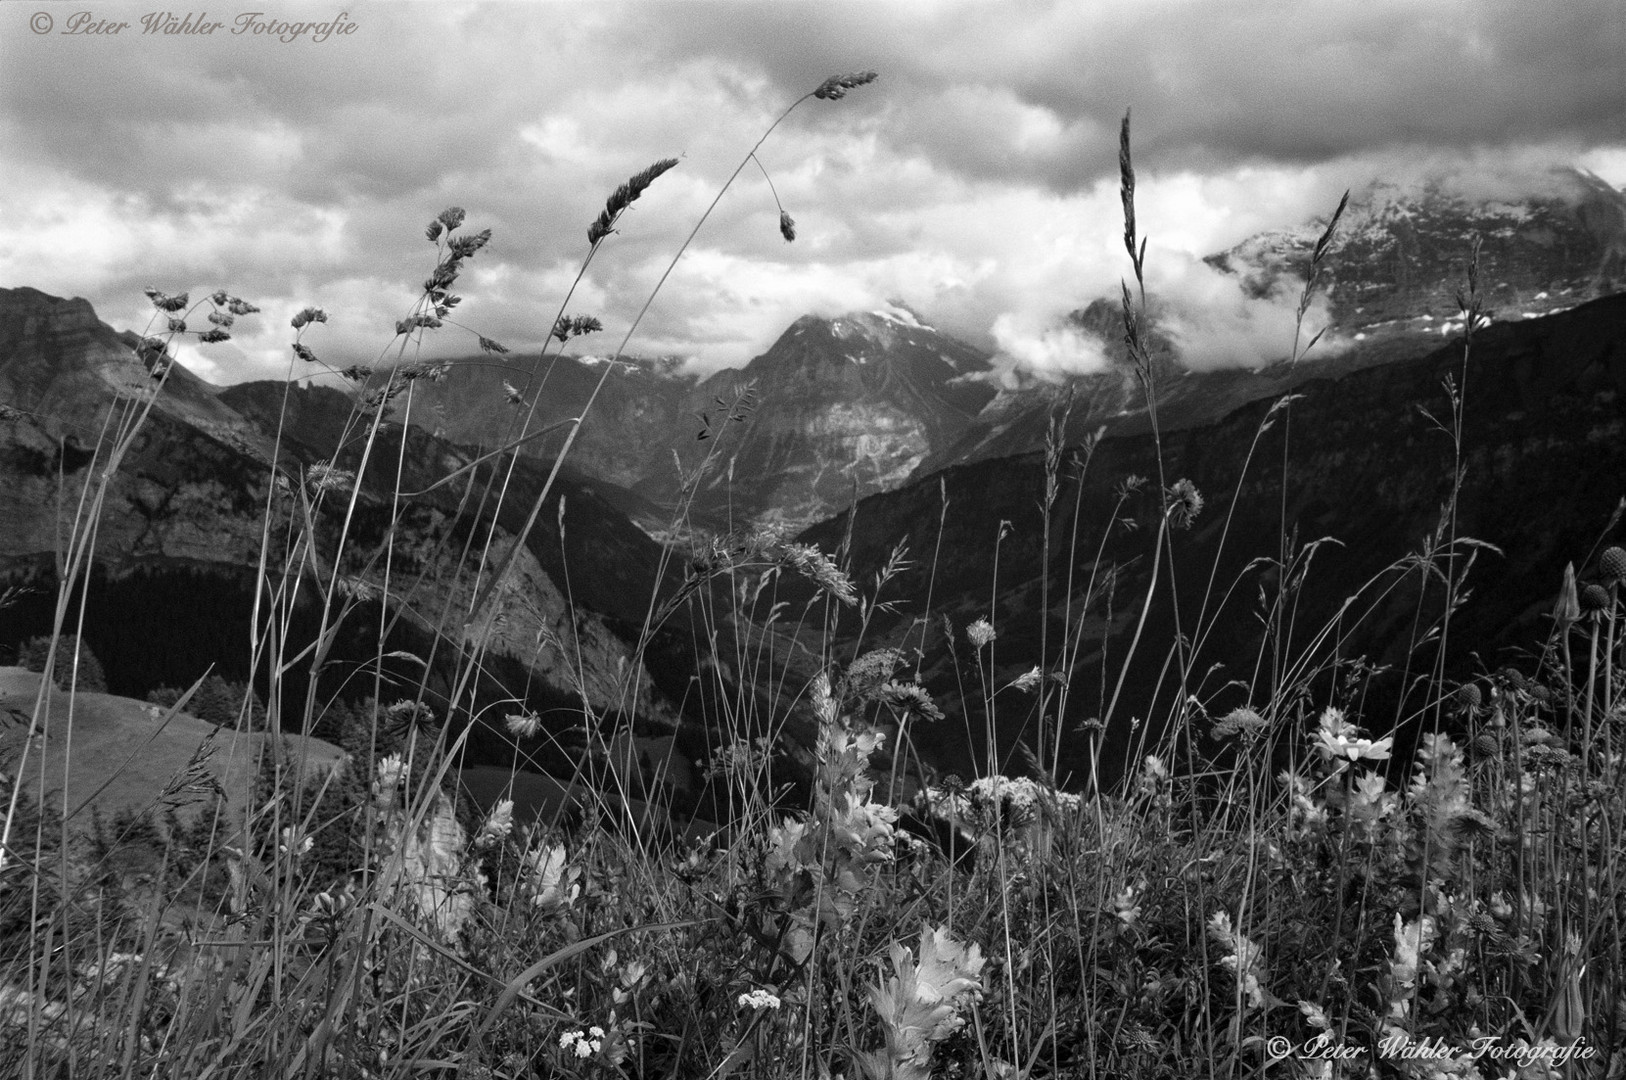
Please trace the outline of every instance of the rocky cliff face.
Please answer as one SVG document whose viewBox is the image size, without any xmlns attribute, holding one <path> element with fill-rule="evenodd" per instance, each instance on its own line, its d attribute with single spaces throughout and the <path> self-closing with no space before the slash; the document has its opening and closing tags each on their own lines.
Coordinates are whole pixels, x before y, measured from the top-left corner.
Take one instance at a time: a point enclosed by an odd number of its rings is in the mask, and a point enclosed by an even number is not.
<svg viewBox="0 0 1626 1080">
<path fill-rule="evenodd" d="M 1441 381 L 1451 377 L 1463 397 L 1462 479 L 1455 532 L 1496 546 L 1478 549 L 1466 604 L 1452 616 L 1445 670 L 1459 678 L 1543 643 L 1564 563 L 1574 560 L 1584 584 L 1603 545 L 1621 542 L 1617 518 L 1626 476 L 1626 295 L 1615 295 L 1542 318 L 1495 324 L 1475 336 L 1467 362 L 1459 339 L 1412 360 L 1297 382 L 1290 409 L 1271 415 L 1282 394 L 1263 396 L 1210 423 L 1164 433 L 1162 475 L 1191 480 L 1207 504 L 1190 530 L 1172 533 L 1173 572 L 1166 566 L 1108 743 L 1108 776 L 1129 737 L 1130 719 L 1167 716 L 1173 687 L 1164 666 L 1179 631 L 1196 646 L 1193 690 L 1213 717 L 1244 701 L 1259 705 L 1281 690 L 1271 674 L 1275 647 L 1256 615 L 1282 593 L 1281 575 L 1254 558 L 1278 555 L 1285 493 L 1286 528 L 1300 547 L 1327 536 L 1302 579 L 1290 575 L 1296 630 L 1281 652 L 1324 677 L 1305 681 L 1324 702 L 1334 693 L 1324 665 L 1363 656 L 1390 669 L 1350 704 L 1369 725 L 1384 727 L 1426 705 L 1438 686 L 1408 681 L 1431 670 L 1439 642 L 1425 632 L 1441 616 L 1441 589 L 1406 559 L 1438 540 L 1454 467 L 1452 442 L 1422 410 L 1450 422 L 1451 406 Z M 1104 711 L 1148 584 L 1160 506 L 1157 447 L 1148 433 L 1104 437 L 1081 475 L 1065 469 L 1055 508 L 1048 563 L 1039 511 L 1045 483 L 1042 454 L 970 463 L 860 503 L 853 515 L 817 525 L 802 538 L 831 548 L 851 527 L 854 577 L 866 581 L 905 537 L 914 551 L 938 553 L 887 586 L 889 596 L 905 598 L 897 613 L 876 616 L 865 645 L 924 646 L 924 670 L 957 733 L 967 713 L 971 747 L 982 744 L 984 716 L 976 695 L 960 696 L 982 676 L 962 631 L 975 617 L 990 616 L 999 637 L 978 663 L 994 662 L 992 686 L 1003 686 L 1035 665 L 1058 668 L 1057 645 L 1069 631 L 1080 643 L 1065 731 Z M 1000 746 L 1035 737 L 1034 699 L 1010 690 L 1000 695 Z M 970 767 L 963 737 L 927 741 L 950 768 Z M 1088 767 L 1083 735 L 1072 734 L 1063 748 L 1062 768 L 1082 777 Z M 943 616 L 955 627 L 955 650 L 942 634 Z M 1052 652 L 1038 655 L 1042 627 Z M 1130 477 L 1147 479 L 1126 495 Z"/>
<path fill-rule="evenodd" d="M 893 306 L 875 312 L 853 313 L 834 319 L 807 317 L 797 320 L 768 350 L 740 371 L 715 374 L 697 389 L 710 406 L 696 430 L 680 432 L 673 449 L 688 463 L 705 453 L 703 434 L 718 442 L 717 462 L 703 479 L 694 500 L 702 516 L 779 522 L 795 529 L 817 520 L 860 497 L 898 485 L 928 454 L 955 441 L 995 391 L 985 383 L 966 378 L 987 372 L 986 354 L 920 323 L 909 310 Z M 746 385 L 752 388 L 752 408 L 736 425 L 722 420 L 728 402 Z M 639 485 L 649 494 L 659 481 Z"/>
</svg>

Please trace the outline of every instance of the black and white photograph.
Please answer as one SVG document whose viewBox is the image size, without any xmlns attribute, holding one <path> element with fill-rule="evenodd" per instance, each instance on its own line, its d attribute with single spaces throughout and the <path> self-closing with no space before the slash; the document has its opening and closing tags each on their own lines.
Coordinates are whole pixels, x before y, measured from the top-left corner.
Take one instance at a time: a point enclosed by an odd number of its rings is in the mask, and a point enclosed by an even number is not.
<svg viewBox="0 0 1626 1080">
<path fill-rule="evenodd" d="M 143 0 L 0 0 L 0 1076 L 39 1080 L 1626 1080 L 1626 7 L 1615 0 L 302 0 L 166 9 Z"/>
</svg>

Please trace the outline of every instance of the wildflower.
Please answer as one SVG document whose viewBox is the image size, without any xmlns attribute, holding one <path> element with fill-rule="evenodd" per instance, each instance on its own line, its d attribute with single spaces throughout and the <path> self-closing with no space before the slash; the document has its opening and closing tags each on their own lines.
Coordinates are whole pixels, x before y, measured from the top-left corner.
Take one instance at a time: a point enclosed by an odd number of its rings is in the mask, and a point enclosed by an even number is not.
<svg viewBox="0 0 1626 1080">
<path fill-rule="evenodd" d="M 400 754 L 391 754 L 377 761 L 377 788 L 383 791 L 392 791 L 398 787 L 406 775 L 406 765 Z"/>
<path fill-rule="evenodd" d="M 781 1007 L 781 999 L 776 995 L 766 990 L 756 989 L 739 995 L 737 1003 L 740 1007 L 758 1010 L 766 1008 L 776 1010 Z"/>
<path fill-rule="evenodd" d="M 1026 693 L 1031 693 L 1041 680 L 1042 676 L 1041 670 L 1037 665 L 1008 684 L 1008 688 L 1014 688 Z"/>
<path fill-rule="evenodd" d="M 794 219 L 786 212 L 782 210 L 780 216 L 780 230 L 783 237 L 787 242 L 792 242 L 796 239 L 795 224 Z"/>
<path fill-rule="evenodd" d="M 991 623 L 986 617 L 980 617 L 966 628 L 966 636 L 976 649 L 980 650 L 994 641 L 997 636 Z"/>
<path fill-rule="evenodd" d="M 602 1050 L 603 1029 L 596 1026 L 586 1032 L 579 1030 L 568 1032 L 561 1036 L 559 1043 L 560 1048 L 571 1052 L 578 1058 L 585 1059 Z"/>
<path fill-rule="evenodd" d="M 1591 583 L 1581 590 L 1579 600 L 1582 611 L 1589 614 L 1601 612 L 1608 608 L 1610 602 L 1608 590 L 1596 583 Z"/>
<path fill-rule="evenodd" d="M 1174 528 L 1189 528 L 1204 507 L 1204 500 L 1192 482 L 1183 478 L 1174 483 L 1166 492 L 1168 520 Z"/>
<path fill-rule="evenodd" d="M 1395 958 L 1391 963 L 1391 972 L 1397 985 L 1409 988 L 1415 980 L 1421 955 L 1427 952 L 1436 934 L 1436 921 L 1433 916 L 1423 915 L 1408 922 L 1402 920 L 1400 913 L 1394 916 L 1393 929 Z"/>
<path fill-rule="evenodd" d="M 534 737 L 541 728 L 541 718 L 537 713 L 527 711 L 523 713 L 509 714 L 504 718 L 507 729 L 511 735 L 518 739 L 526 739 Z"/>
<path fill-rule="evenodd" d="M 1141 909 L 1138 903 L 1139 892 L 1134 884 L 1129 884 L 1114 897 L 1114 904 L 1117 918 L 1123 923 L 1126 928 L 1134 926 L 1138 921 L 1141 914 Z"/>
<path fill-rule="evenodd" d="M 1303 777 L 1292 771 L 1284 770 L 1278 777 L 1279 782 L 1289 788 L 1293 817 L 1300 818 L 1307 827 L 1321 824 L 1326 820 L 1327 814 L 1324 806 L 1311 799 L 1309 783 Z"/>
<path fill-rule="evenodd" d="M 386 708 L 384 718 L 387 729 L 393 732 L 407 733 L 413 727 L 434 728 L 436 723 L 433 711 L 423 702 L 403 699 L 395 702 Z"/>
<path fill-rule="evenodd" d="M 323 309 L 316 307 L 306 307 L 294 316 L 291 322 L 294 329 L 301 329 L 309 323 L 321 322 L 325 323 L 328 319 L 328 315 Z"/>
<path fill-rule="evenodd" d="M 286 827 L 281 830 L 281 844 L 279 844 L 279 852 L 297 858 L 301 857 L 309 852 L 313 846 L 313 838 L 305 835 L 296 842 L 295 838 L 296 834 L 292 827 Z"/>
<path fill-rule="evenodd" d="M 886 704 L 905 713 L 912 713 L 930 720 L 942 720 L 944 715 L 939 707 L 933 702 L 925 688 L 917 683 L 904 683 L 896 681 L 888 681 L 873 692 L 872 699 Z M 1018 689 L 1031 689 L 1031 686 L 1018 685 Z"/>
<path fill-rule="evenodd" d="M 1358 736 L 1360 729 L 1348 721 L 1341 710 L 1335 707 L 1328 707 L 1323 713 L 1316 733 L 1317 749 L 1330 760 L 1347 760 L 1351 762 L 1362 760 L 1382 761 L 1390 758 L 1393 742 L 1393 737 L 1373 741 Z"/>
<path fill-rule="evenodd" d="M 514 803 L 513 799 L 503 799 L 498 801 L 484 823 L 476 840 L 476 845 L 484 847 L 493 845 L 508 837 L 512 833 Z"/>
<path fill-rule="evenodd" d="M 1144 796 L 1153 796 L 1161 794 L 1160 803 L 1167 800 L 1168 796 L 1161 790 L 1166 787 L 1169 776 L 1167 765 L 1156 755 L 1146 755 L 1137 784 L 1137 794 Z"/>
<path fill-rule="evenodd" d="M 343 491 L 348 489 L 356 475 L 352 472 L 337 468 L 327 461 L 312 464 L 307 470 L 307 484 L 313 494 L 318 496 L 328 491 Z"/>
<path fill-rule="evenodd" d="M 1213 737 L 1222 739 L 1238 734 L 1246 741 L 1252 741 L 1257 735 L 1268 727 L 1268 723 L 1252 708 L 1244 706 L 1234 709 L 1214 724 L 1212 731 Z"/>
<path fill-rule="evenodd" d="M 1607 580 L 1615 582 L 1626 580 L 1626 551 L 1616 545 L 1605 550 L 1600 558 L 1599 569 Z"/>
<path fill-rule="evenodd" d="M 1263 950 L 1233 927 L 1228 913 L 1220 909 L 1206 923 L 1210 939 L 1227 952 L 1219 961 L 1220 966 L 1236 971 L 1238 986 L 1245 994 L 1251 1007 L 1259 1007 L 1265 1004 L 1266 993 L 1261 982 L 1263 971 Z"/>
<path fill-rule="evenodd" d="M 982 971 L 985 961 L 977 944 L 963 944 L 953 939 L 945 928 L 922 928 L 918 964 L 908 948 L 897 942 L 891 946 L 890 954 L 894 975 L 878 986 L 869 986 L 869 999 L 880 1019 L 886 1043 L 885 1050 L 862 1055 L 869 1075 L 923 1076 L 934 1046 L 965 1025 L 959 1009 L 983 994 Z"/>
<path fill-rule="evenodd" d="M 545 844 L 527 853 L 522 870 L 527 879 L 526 890 L 530 893 L 533 906 L 546 909 L 562 909 L 570 906 L 582 891 L 576 880 L 580 875 L 580 869 L 567 866 L 567 852 L 562 845 Z"/>
</svg>

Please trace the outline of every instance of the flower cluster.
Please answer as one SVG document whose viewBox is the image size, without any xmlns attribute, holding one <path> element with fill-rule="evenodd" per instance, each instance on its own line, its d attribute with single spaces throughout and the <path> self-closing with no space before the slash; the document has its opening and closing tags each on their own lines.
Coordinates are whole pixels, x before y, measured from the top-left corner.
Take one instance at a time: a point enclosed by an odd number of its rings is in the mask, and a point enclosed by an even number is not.
<svg viewBox="0 0 1626 1080">
<path fill-rule="evenodd" d="M 602 1050 L 605 1033 L 603 1028 L 595 1025 L 585 1031 L 577 1030 L 564 1033 L 559 1040 L 559 1047 L 581 1059 L 588 1058 Z"/>
</svg>

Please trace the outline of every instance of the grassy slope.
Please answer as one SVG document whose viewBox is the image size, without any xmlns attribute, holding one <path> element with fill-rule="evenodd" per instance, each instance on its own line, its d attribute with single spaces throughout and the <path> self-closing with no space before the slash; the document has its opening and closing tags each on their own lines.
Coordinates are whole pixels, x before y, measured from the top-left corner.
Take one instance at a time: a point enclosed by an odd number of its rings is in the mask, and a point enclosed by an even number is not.
<svg viewBox="0 0 1626 1080">
<path fill-rule="evenodd" d="M 104 815 L 152 806 L 171 779 L 184 772 L 192 756 L 209 733 L 218 731 L 217 748 L 208 765 L 225 789 L 232 817 L 242 813 L 261 759 L 268 749 L 267 735 L 257 732 L 242 733 L 220 728 L 186 713 L 175 714 L 166 725 L 154 707 L 133 699 L 98 693 L 77 693 L 70 702 L 68 693 L 52 690 L 46 723 L 62 726 L 59 736 L 47 731 L 38 737 L 27 762 L 28 793 L 36 797 L 47 794 L 56 806 L 62 806 L 64 764 L 70 750 L 68 719 L 71 714 L 71 768 L 66 776 L 66 807 L 70 811 L 91 796 Z M 16 667 L 0 667 L 0 720 L 7 721 L 0 731 L 0 754 L 17 755 L 26 736 L 26 726 L 17 720 L 32 713 L 42 676 Z M 339 761 L 342 751 L 321 739 L 283 736 L 296 759 L 302 742 L 311 767 L 327 768 Z"/>
</svg>

